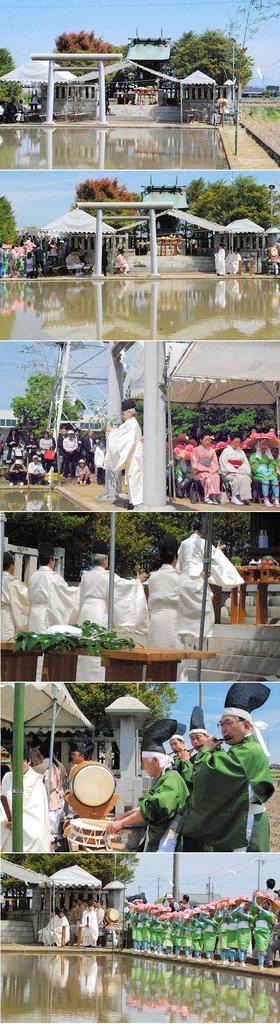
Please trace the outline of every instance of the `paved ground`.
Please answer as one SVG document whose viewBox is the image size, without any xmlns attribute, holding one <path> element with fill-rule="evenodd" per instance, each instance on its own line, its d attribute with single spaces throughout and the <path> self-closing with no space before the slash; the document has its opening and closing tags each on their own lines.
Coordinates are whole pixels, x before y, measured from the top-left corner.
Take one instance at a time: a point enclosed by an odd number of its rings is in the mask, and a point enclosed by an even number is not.
<svg viewBox="0 0 280 1024">
<path fill-rule="evenodd" d="M 47 484 L 30 488 L 15 486 L 13 488 L 7 487 L 4 480 L 0 480 L 0 493 L 3 497 L 1 504 L 5 506 L 7 511 L 16 505 L 19 511 L 26 509 L 26 500 L 33 500 L 46 497 L 51 494 L 55 502 L 55 496 L 59 495 L 60 510 L 62 510 L 63 498 L 72 502 L 76 510 L 83 509 L 91 511 L 100 511 L 125 510 L 128 497 L 124 489 L 119 506 L 100 499 L 104 488 L 97 485 L 94 479 L 90 485 L 82 487 L 71 480 L 55 484 L 51 491 Z M 235 506 L 228 502 L 211 506 L 203 502 L 193 503 L 187 499 L 177 499 L 168 501 L 165 507 L 159 511 L 167 510 L 171 512 L 176 510 L 198 512 L 226 512 L 235 513 L 239 511 L 251 513 L 258 512 L 276 513 L 280 510 L 273 506 L 266 508 L 262 505 L 255 503 L 251 503 L 247 506 Z M 22 496 L 22 509 L 20 505 L 20 496 Z"/>
<path fill-rule="evenodd" d="M 264 149 L 247 134 L 244 128 L 239 127 L 238 148 L 238 153 L 235 157 L 234 151 L 235 145 L 235 127 L 227 125 L 222 129 L 221 127 L 220 132 L 230 169 L 245 170 L 253 171 L 258 170 L 274 169 L 278 167 L 277 160 L 272 159 Z M 269 143 L 272 147 L 273 143 L 274 128 L 271 127 Z"/>
</svg>

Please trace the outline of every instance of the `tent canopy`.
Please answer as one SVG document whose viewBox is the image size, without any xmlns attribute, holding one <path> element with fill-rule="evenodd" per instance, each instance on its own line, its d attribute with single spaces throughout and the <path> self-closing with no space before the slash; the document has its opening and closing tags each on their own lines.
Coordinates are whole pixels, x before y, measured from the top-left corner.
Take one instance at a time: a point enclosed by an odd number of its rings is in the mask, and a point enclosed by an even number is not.
<svg viewBox="0 0 280 1024">
<path fill-rule="evenodd" d="M 210 77 L 206 74 L 197 69 L 197 70 L 187 76 L 183 80 L 183 84 L 186 85 L 190 84 L 191 85 L 215 85 L 216 83 L 214 79 Z"/>
<path fill-rule="evenodd" d="M 92 874 L 74 863 L 74 865 L 64 869 L 60 869 L 50 876 L 51 885 L 62 887 L 60 888 L 79 887 L 83 888 L 87 887 L 92 889 L 101 888 L 102 884 L 101 880 L 97 878 Z"/>
<path fill-rule="evenodd" d="M 169 358 L 170 398 L 173 404 L 185 404 L 191 406 L 203 405 L 232 406 L 244 406 L 275 405 L 279 388 L 279 361 L 278 346 L 273 342 L 258 343 L 248 342 L 244 346 L 238 342 L 211 343 L 193 342 L 188 344 L 173 343 L 166 347 Z M 144 390 L 144 352 L 143 345 L 138 344 L 134 358 L 129 367 L 125 382 L 125 390 L 131 397 L 143 398 Z"/>
<path fill-rule="evenodd" d="M 20 867 L 19 865 L 8 860 L 3 859 L 0 866 L 0 875 L 3 876 L 5 875 L 10 876 L 31 885 L 50 886 L 51 882 L 49 877 L 39 872 L 24 867 Z"/>
<path fill-rule="evenodd" d="M 106 65 L 105 64 L 104 71 L 106 78 L 110 75 L 119 73 L 128 68 L 132 68 L 134 67 L 133 63 L 128 60 L 125 60 L 117 62 Z M 93 68 L 92 71 L 87 72 L 83 76 L 79 76 L 79 83 L 84 83 L 92 81 L 98 80 L 99 74 L 97 69 Z"/>
<path fill-rule="evenodd" d="M 265 229 L 248 218 L 244 218 L 235 220 L 229 223 L 223 230 L 232 233 L 241 233 L 264 234 Z"/>
<path fill-rule="evenodd" d="M 203 218 L 200 218 L 185 211 L 171 209 L 166 211 L 165 210 L 165 215 L 174 217 L 178 220 L 186 223 L 192 226 L 196 226 L 201 228 L 210 232 L 224 233 L 227 229 L 222 225 Z M 158 214 L 157 216 L 162 216 L 162 214 Z"/>
<path fill-rule="evenodd" d="M 65 733 L 70 729 L 77 729 L 79 725 L 92 730 L 92 725 L 79 709 L 63 683 L 56 684 L 39 682 L 35 682 L 31 684 L 25 684 L 25 707 L 24 720 L 26 728 L 47 732 L 51 729 L 53 703 L 55 699 L 59 707 L 56 717 L 56 728 Z M 1 723 L 7 727 L 12 726 L 14 714 L 14 683 L 1 684 Z"/>
<path fill-rule="evenodd" d="M 87 235 L 92 234 L 96 234 L 96 218 L 87 213 L 81 209 L 75 208 L 59 218 L 51 222 L 44 227 L 43 231 L 58 237 L 70 234 L 82 234 Z M 103 231 L 107 234 L 114 234 L 114 228 L 110 225 L 108 225 L 103 222 Z"/>
<path fill-rule="evenodd" d="M 48 79 L 49 61 L 30 61 L 19 66 L 10 72 L 2 76 L 0 80 L 10 82 L 16 82 L 28 86 L 39 84 L 48 84 Z M 64 83 L 70 81 L 77 81 L 77 77 L 69 71 L 61 69 L 59 65 L 55 64 L 54 79 L 55 83 Z"/>
</svg>

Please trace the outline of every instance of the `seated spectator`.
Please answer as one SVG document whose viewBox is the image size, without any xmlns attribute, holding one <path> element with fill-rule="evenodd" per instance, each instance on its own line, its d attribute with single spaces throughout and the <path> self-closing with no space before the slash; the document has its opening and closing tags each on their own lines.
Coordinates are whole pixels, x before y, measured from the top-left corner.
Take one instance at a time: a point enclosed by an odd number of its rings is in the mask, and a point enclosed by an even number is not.
<svg viewBox="0 0 280 1024">
<path fill-rule="evenodd" d="M 221 453 L 219 461 L 219 466 L 222 478 L 230 484 L 232 494 L 231 499 L 231 503 L 237 505 L 242 505 L 251 500 L 251 471 L 249 462 L 245 453 L 241 447 L 241 439 L 237 436 L 233 436 L 230 442 Z"/>
<path fill-rule="evenodd" d="M 82 485 L 86 484 L 90 484 L 91 481 L 89 469 L 85 461 L 82 457 L 78 462 L 75 473 L 76 482 Z"/>
<path fill-rule="evenodd" d="M 279 507 L 279 479 L 277 471 L 277 458 L 274 457 L 268 439 L 264 438 L 257 441 L 255 450 L 250 456 L 249 461 L 252 473 L 252 480 L 259 481 L 264 502 L 265 505 L 270 507 L 272 503 L 269 498 L 269 492 L 271 487 L 275 506 Z"/>
<path fill-rule="evenodd" d="M 204 491 L 204 499 L 207 504 L 217 504 L 220 500 L 220 486 L 219 465 L 215 449 L 212 443 L 212 437 L 209 435 L 205 435 L 198 446 L 194 448 L 191 457 L 191 462 L 194 479 L 202 484 Z"/>
<path fill-rule="evenodd" d="M 45 476 L 45 470 L 42 465 L 41 461 L 39 459 L 38 455 L 34 454 L 32 461 L 28 464 L 28 474 L 29 480 L 32 485 L 36 485 L 37 484 L 42 483 Z"/>
<path fill-rule="evenodd" d="M 18 458 L 14 461 L 10 467 L 8 474 L 8 479 L 11 486 L 18 484 L 22 486 L 26 484 L 27 476 L 27 472 L 25 468 L 22 460 Z"/>
<path fill-rule="evenodd" d="M 129 271 L 129 266 L 126 260 L 124 255 L 125 251 L 124 249 L 120 249 L 118 253 L 116 258 L 115 265 L 115 271 L 117 274 L 121 274 L 123 275 L 128 273 Z"/>
</svg>

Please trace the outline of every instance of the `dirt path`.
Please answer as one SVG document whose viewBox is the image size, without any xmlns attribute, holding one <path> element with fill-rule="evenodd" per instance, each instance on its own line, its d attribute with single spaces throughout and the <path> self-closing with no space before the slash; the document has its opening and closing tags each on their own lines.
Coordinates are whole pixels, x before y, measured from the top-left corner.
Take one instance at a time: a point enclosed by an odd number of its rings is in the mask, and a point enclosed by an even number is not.
<svg viewBox="0 0 280 1024">
<path fill-rule="evenodd" d="M 271 833 L 271 852 L 280 852 L 280 786 L 277 787 L 273 796 L 267 803 L 267 810 L 270 823 Z"/>
</svg>

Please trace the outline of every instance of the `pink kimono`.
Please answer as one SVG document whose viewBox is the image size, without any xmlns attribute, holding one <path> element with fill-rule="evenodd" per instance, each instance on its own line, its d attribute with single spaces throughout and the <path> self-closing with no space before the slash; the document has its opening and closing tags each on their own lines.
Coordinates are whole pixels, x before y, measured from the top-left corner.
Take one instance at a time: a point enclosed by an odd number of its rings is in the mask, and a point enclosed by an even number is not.
<svg viewBox="0 0 280 1024">
<path fill-rule="evenodd" d="M 218 495 L 220 492 L 220 480 L 218 460 L 215 450 L 212 446 L 207 448 L 200 444 L 192 451 L 191 462 L 194 479 L 200 481 L 204 490 L 204 497 L 207 498 L 213 495 Z"/>
</svg>

